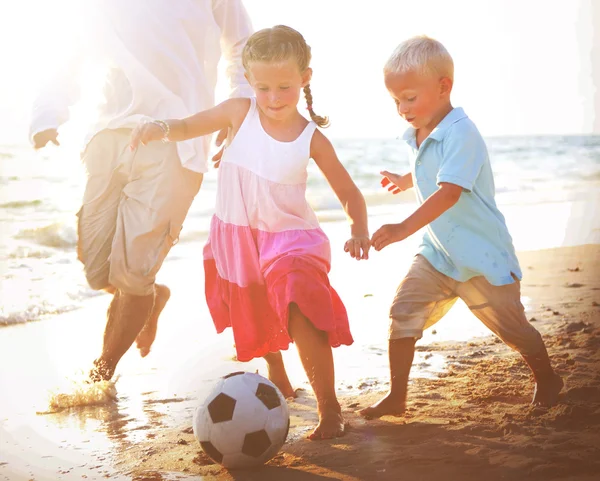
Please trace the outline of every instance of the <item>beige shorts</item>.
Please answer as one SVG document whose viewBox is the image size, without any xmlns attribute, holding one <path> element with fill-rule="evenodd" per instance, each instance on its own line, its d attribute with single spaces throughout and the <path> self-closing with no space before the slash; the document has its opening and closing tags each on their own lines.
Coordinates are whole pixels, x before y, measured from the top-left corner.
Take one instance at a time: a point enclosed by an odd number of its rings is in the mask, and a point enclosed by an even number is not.
<svg viewBox="0 0 600 481">
<path fill-rule="evenodd" d="M 458 298 L 462 299 L 476 317 L 509 346 L 525 355 L 538 353 L 543 346 L 543 342 L 539 333 L 528 321 L 520 298 L 520 282 L 516 277 L 514 283 L 502 286 L 491 285 L 482 275 L 465 282 L 459 282 L 439 272 L 422 255 L 416 255 L 408 273 L 399 286 L 390 310 L 390 340 L 409 337 L 421 338 L 424 330 L 439 321 L 449 310 Z"/>
<path fill-rule="evenodd" d="M 174 144 L 154 142 L 133 152 L 129 148 L 130 129 L 102 130 L 89 143 L 82 157 L 87 173 L 87 180 L 82 206 L 78 214 L 78 258 L 84 265 L 85 274 L 89 284 L 94 289 L 103 289 L 112 286 L 132 295 L 147 295 L 153 292 L 155 277 L 169 250 L 176 242 L 190 206 L 201 185 L 203 176 L 182 167 Z"/>
</svg>

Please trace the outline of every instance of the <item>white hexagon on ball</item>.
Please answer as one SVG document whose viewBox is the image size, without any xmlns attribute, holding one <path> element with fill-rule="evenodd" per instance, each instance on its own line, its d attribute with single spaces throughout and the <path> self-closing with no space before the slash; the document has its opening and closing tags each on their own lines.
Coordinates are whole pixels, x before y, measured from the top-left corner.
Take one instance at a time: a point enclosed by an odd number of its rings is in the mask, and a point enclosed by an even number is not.
<svg viewBox="0 0 600 481">
<path fill-rule="evenodd" d="M 286 439 L 289 429 L 289 413 L 286 401 L 277 387 L 269 380 L 258 374 L 243 372 L 236 372 L 220 378 L 202 404 L 197 407 L 193 417 L 193 432 L 203 450 L 211 459 L 227 468 L 245 468 L 263 464 L 277 454 Z"/>
</svg>

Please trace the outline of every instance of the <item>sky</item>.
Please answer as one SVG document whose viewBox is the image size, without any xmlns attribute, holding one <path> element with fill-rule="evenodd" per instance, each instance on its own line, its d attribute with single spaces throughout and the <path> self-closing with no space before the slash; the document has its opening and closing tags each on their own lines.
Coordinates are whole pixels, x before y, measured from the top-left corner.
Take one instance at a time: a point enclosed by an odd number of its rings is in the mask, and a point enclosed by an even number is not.
<svg viewBox="0 0 600 481">
<path fill-rule="evenodd" d="M 313 91 L 315 111 L 332 119 L 328 134 L 331 138 L 395 138 L 406 128 L 398 116 L 383 83 L 382 66 L 397 44 L 413 35 L 426 34 L 443 42 L 456 62 L 453 105 L 463 107 L 485 136 L 555 134 L 600 134 L 600 0 L 370 0 L 244 0 L 256 30 L 282 23 L 300 30 L 313 49 Z M 77 10 L 86 4 L 80 0 L 21 0 L 17 2 L 0 2 L 0 143 L 20 143 L 26 141 L 31 102 L 48 73 L 69 52 L 68 31 L 77 24 Z M 217 89 L 217 97 L 222 100 L 227 95 L 224 83 Z M 86 112 L 85 101 L 79 110 Z"/>
</svg>

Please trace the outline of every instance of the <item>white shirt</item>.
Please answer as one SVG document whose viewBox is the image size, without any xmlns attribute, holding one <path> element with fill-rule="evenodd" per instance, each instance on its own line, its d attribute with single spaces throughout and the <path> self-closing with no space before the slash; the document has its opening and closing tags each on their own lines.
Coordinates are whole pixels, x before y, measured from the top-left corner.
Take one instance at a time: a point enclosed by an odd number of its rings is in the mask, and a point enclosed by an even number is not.
<svg viewBox="0 0 600 481">
<path fill-rule="evenodd" d="M 226 70 L 231 90 L 230 97 L 250 97 L 254 94 L 245 79 L 240 53 L 253 30 L 248 15 L 240 0 L 94 0 L 85 6 L 84 35 L 77 53 L 70 62 L 45 88 L 34 103 L 29 137 L 48 129 L 56 129 L 69 119 L 69 107 L 79 100 L 79 91 L 77 70 L 87 61 L 101 66 L 106 75 L 104 90 L 105 103 L 100 106 L 97 121 L 84 140 L 86 144 L 95 134 L 104 129 L 133 128 L 143 119 L 183 118 L 214 106 L 214 91 L 217 78 L 217 66 L 222 54 L 228 65 Z M 208 170 L 207 160 L 210 143 L 210 135 L 176 144 L 183 167 L 202 173 Z"/>
</svg>

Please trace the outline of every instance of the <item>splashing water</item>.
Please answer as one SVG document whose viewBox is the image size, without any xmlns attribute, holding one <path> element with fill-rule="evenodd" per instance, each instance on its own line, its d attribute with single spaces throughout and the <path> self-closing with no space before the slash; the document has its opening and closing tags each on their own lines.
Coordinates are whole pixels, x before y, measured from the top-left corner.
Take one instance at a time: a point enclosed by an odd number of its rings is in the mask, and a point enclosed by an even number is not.
<svg viewBox="0 0 600 481">
<path fill-rule="evenodd" d="M 50 392 L 48 398 L 48 409 L 44 411 L 38 411 L 37 414 L 50 414 L 74 407 L 104 404 L 117 401 L 116 377 L 116 380 L 102 381 L 91 383 L 87 380 L 74 380 L 69 390 L 57 389 Z"/>
</svg>

